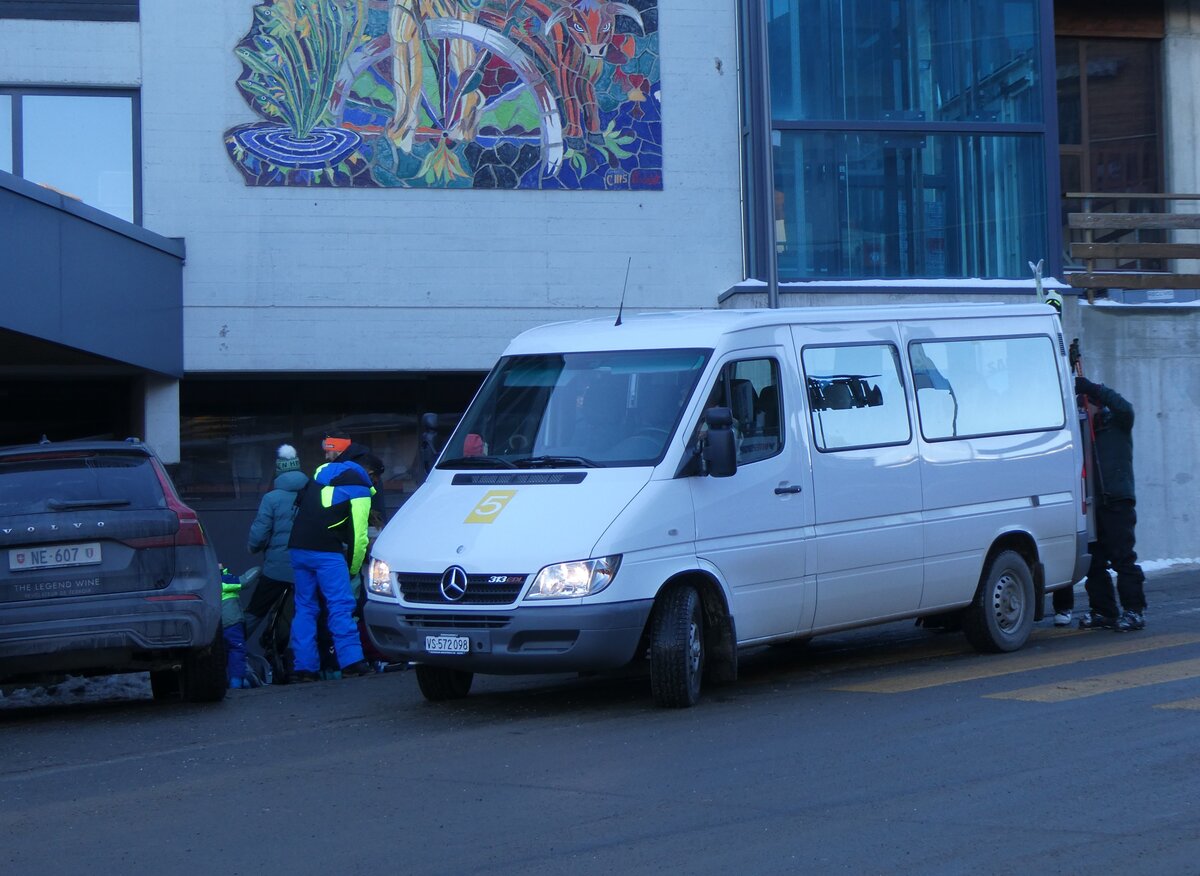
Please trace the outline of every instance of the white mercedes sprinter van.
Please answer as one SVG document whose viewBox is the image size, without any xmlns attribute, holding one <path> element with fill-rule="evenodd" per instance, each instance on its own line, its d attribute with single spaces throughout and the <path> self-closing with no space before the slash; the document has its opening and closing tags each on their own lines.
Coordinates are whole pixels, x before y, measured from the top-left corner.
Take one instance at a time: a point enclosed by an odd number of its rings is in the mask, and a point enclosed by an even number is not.
<svg viewBox="0 0 1200 876">
<path fill-rule="evenodd" d="M 414 661 L 421 691 L 431 701 L 466 696 L 475 673 L 538 673 L 611 669 L 646 660 L 655 701 L 677 707 L 696 704 L 703 679 L 735 679 L 739 649 L 905 618 L 957 614 L 969 641 L 981 651 L 1012 651 L 1025 644 L 1048 592 L 1080 580 L 1087 564 L 1086 500 L 1079 424 L 1059 319 L 1048 305 L 946 304 L 891 307 L 680 312 L 555 324 L 527 331 L 511 342 L 451 436 L 427 481 L 388 523 L 372 550 L 365 617 L 373 643 L 394 659 Z"/>
</svg>

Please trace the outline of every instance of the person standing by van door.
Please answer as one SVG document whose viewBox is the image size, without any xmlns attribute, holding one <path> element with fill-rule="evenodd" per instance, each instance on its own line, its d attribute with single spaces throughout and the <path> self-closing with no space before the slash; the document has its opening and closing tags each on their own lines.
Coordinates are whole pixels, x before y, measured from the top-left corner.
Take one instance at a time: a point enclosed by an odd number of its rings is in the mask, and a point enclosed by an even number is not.
<svg viewBox="0 0 1200 876">
<path fill-rule="evenodd" d="M 1100 501 L 1096 508 L 1097 540 L 1092 546 L 1091 561 L 1085 584 L 1089 599 L 1089 611 L 1079 622 L 1080 629 L 1112 629 L 1122 632 L 1141 630 L 1145 627 L 1144 572 L 1138 564 L 1134 548 L 1136 522 L 1132 432 L 1134 413 L 1132 405 L 1116 391 L 1078 376 L 1075 382 L 1075 391 L 1098 409 L 1093 418 L 1095 436 L 1093 461 L 1099 478 Z M 1116 592 L 1107 569 L 1109 565 L 1117 572 Z M 1118 613 L 1117 595 L 1123 612 Z M 1056 598 L 1054 610 L 1059 611 L 1059 603 Z"/>
<path fill-rule="evenodd" d="M 318 592 L 324 597 L 330 630 L 342 676 L 366 675 L 372 670 L 365 660 L 353 616 L 355 607 L 350 578 L 358 573 L 366 554 L 368 520 L 374 491 L 368 472 L 358 463 L 337 458 L 352 445 L 348 436 L 326 435 L 321 445 L 329 461 L 318 468 L 302 494 L 288 544 L 295 575 L 295 608 L 291 636 L 294 665 L 293 682 L 317 681 L 320 667 L 317 645 Z"/>
</svg>

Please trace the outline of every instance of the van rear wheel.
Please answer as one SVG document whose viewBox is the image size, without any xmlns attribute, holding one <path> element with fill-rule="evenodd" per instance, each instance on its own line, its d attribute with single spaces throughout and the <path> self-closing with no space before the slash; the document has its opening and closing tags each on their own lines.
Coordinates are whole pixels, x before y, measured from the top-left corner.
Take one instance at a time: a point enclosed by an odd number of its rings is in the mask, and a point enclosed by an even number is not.
<svg viewBox="0 0 1200 876">
<path fill-rule="evenodd" d="M 1015 651 L 1023 646 L 1031 634 L 1034 618 L 1034 588 L 1032 575 L 1025 559 L 1017 551 L 1002 551 L 991 562 L 974 601 L 963 613 L 962 626 L 968 641 L 978 651 L 990 653 Z"/>
<path fill-rule="evenodd" d="M 428 701 L 439 701 L 465 698 L 468 694 L 473 682 L 474 673 L 451 668 L 418 664 L 415 668 L 416 677 L 420 691 Z"/>
<path fill-rule="evenodd" d="M 650 662 L 652 694 L 657 705 L 672 708 L 685 708 L 695 705 L 699 701 L 705 658 L 703 611 L 699 595 L 693 587 L 681 587 L 665 593 L 655 613 L 652 628 L 650 648 Z"/>
</svg>

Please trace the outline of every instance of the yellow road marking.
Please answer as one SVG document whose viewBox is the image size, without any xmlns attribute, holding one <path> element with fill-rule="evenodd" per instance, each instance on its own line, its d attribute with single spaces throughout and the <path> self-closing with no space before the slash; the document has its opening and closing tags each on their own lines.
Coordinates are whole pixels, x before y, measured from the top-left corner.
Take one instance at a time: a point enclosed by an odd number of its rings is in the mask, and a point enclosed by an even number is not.
<svg viewBox="0 0 1200 876">
<path fill-rule="evenodd" d="M 1200 658 L 1178 662 L 1159 664 L 1095 677 L 1057 682 L 987 695 L 987 698 L 1004 699 L 1051 703 L 1084 698 L 1127 689 L 1200 677 Z"/>
<path fill-rule="evenodd" d="M 880 653 L 872 653 L 862 657 L 863 646 L 842 646 L 829 650 L 820 650 L 819 644 L 810 652 L 796 658 L 797 664 L 794 668 L 822 674 L 838 674 L 907 663 L 916 663 L 944 657 L 975 655 L 979 654 L 960 636 L 950 635 L 950 642 L 942 638 L 932 641 L 920 641 L 888 646 L 880 649 Z M 1086 631 L 1049 629 L 1035 629 L 1029 641 L 1070 638 L 1079 635 L 1089 635 Z"/>
<path fill-rule="evenodd" d="M 1200 697 L 1155 705 L 1155 708 L 1164 709 L 1174 709 L 1193 710 L 1200 711 Z"/>
<path fill-rule="evenodd" d="M 1016 654 L 981 657 L 967 664 L 942 670 L 933 670 L 911 673 L 903 676 L 834 687 L 833 690 L 875 693 L 899 693 L 973 680 L 996 677 L 1020 672 L 1196 643 L 1200 641 L 1200 635 L 1188 634 L 1153 636 L 1091 632 L 1086 636 L 1108 641 L 1097 645 L 1066 648 L 1045 654 Z"/>
</svg>

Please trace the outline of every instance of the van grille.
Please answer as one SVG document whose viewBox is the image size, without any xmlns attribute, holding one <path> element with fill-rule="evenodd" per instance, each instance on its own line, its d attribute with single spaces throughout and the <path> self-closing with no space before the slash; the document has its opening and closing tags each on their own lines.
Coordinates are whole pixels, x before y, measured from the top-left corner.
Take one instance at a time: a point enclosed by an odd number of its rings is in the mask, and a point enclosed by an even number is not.
<svg viewBox="0 0 1200 876">
<path fill-rule="evenodd" d="M 500 616 L 448 613 L 440 614 L 404 614 L 403 620 L 416 629 L 433 630 L 449 629 L 454 630 L 490 629 L 498 629 L 507 626 L 512 618 Z"/>
<path fill-rule="evenodd" d="M 442 595 L 440 587 L 442 574 L 402 573 L 396 575 L 405 602 L 447 605 L 508 605 L 515 601 L 528 577 L 524 574 L 471 574 L 467 576 L 466 592 L 461 599 L 451 602 Z"/>
</svg>

